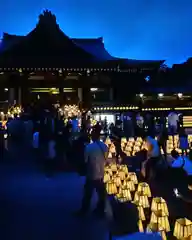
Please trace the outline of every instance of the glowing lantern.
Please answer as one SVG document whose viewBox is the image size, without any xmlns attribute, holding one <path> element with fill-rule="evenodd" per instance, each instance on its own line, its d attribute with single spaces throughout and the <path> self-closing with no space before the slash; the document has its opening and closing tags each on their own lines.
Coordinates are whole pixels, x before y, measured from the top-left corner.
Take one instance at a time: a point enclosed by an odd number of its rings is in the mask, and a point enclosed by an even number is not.
<svg viewBox="0 0 192 240">
<path fill-rule="evenodd" d="M 116 185 L 118 188 L 121 184 L 121 180 L 120 176 L 116 176 L 113 178 Z"/>
<path fill-rule="evenodd" d="M 173 235 L 178 239 L 192 239 L 190 238 L 192 235 L 192 222 L 189 220 L 185 218 L 180 218 L 182 219 L 177 219 L 175 223 L 174 231 Z"/>
<path fill-rule="evenodd" d="M 149 185 L 147 183 L 143 182 L 144 183 L 139 183 L 137 191 L 140 192 L 142 191 L 144 194 L 145 195 L 148 197 L 151 197 L 151 193 Z"/>
<path fill-rule="evenodd" d="M 123 171 L 119 171 L 118 173 L 119 175 L 121 180 L 125 180 L 125 172 Z"/>
<path fill-rule="evenodd" d="M 133 200 L 132 199 L 131 194 L 129 189 L 120 189 L 119 193 L 125 198 L 129 201 Z"/>
<path fill-rule="evenodd" d="M 167 214 L 165 215 L 169 216 L 168 208 L 166 202 L 163 198 L 159 197 L 155 197 L 157 198 L 153 198 L 152 202 L 151 209 L 152 212 L 160 210 L 162 210 L 164 214 Z"/>
<path fill-rule="evenodd" d="M 139 217 L 140 220 L 145 221 L 146 220 L 143 207 L 142 206 L 138 206 L 137 209 L 138 209 Z"/>
<path fill-rule="evenodd" d="M 126 189 L 126 188 L 130 190 L 132 192 L 136 191 L 135 190 L 135 186 L 133 182 L 131 181 L 125 180 L 123 184 L 122 188 Z"/>
<path fill-rule="evenodd" d="M 147 208 L 151 207 L 149 205 L 148 197 L 145 195 L 143 195 L 143 192 L 136 192 L 134 197 L 134 201 L 133 202 L 138 206 L 142 206 L 143 208 Z"/>
<path fill-rule="evenodd" d="M 106 186 L 107 192 L 109 195 L 116 194 L 118 192 L 117 189 L 116 184 L 112 181 L 108 181 L 110 182 L 107 182 Z"/>
<path fill-rule="evenodd" d="M 131 172 L 128 173 L 128 177 L 134 184 L 138 184 L 138 180 L 136 174 L 137 173 Z"/>
<path fill-rule="evenodd" d="M 141 220 L 139 220 L 138 223 L 139 232 L 144 232 L 143 224 Z"/>
<path fill-rule="evenodd" d="M 109 173 L 105 173 L 104 176 L 104 183 L 108 183 L 106 182 L 110 181 L 111 178 Z"/>
<path fill-rule="evenodd" d="M 168 217 L 165 213 L 164 214 L 162 210 L 157 210 L 159 211 L 152 212 L 151 217 L 150 224 L 155 223 L 156 223 L 161 227 L 167 232 L 171 231 L 170 230 L 170 227 L 168 219 Z"/>
</svg>

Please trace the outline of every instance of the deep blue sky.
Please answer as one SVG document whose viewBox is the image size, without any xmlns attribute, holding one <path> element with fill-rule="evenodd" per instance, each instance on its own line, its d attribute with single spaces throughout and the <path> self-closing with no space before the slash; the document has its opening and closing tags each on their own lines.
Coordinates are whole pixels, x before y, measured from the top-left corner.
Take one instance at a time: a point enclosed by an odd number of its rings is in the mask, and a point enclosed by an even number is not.
<svg viewBox="0 0 192 240">
<path fill-rule="evenodd" d="M 192 0 L 100 0 L 35 0 L 31 1 L 27 0 L 1 0 L 0 11 L 0 33 L 7 32 L 17 34 L 26 34 L 34 28 L 39 14 L 46 8 L 56 14 L 58 22 L 63 31 L 71 37 L 96 37 L 103 36 L 107 50 L 115 56 L 138 59 L 166 59 L 168 64 L 179 63 L 185 61 L 188 57 L 192 56 Z"/>
</svg>

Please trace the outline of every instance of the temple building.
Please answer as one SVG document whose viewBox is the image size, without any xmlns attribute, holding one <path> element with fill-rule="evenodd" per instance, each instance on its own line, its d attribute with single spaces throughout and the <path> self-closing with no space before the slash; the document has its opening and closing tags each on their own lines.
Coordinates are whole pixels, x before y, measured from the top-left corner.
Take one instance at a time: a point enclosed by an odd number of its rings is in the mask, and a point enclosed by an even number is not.
<svg viewBox="0 0 192 240">
<path fill-rule="evenodd" d="M 52 101 L 79 103 L 87 107 L 95 103 L 103 103 L 112 101 L 125 103 L 129 101 L 129 96 L 140 92 L 140 88 L 146 84 L 145 77 L 150 75 L 151 78 L 156 78 L 159 68 L 164 61 L 151 61 L 133 60 L 115 57 L 108 53 L 104 45 L 103 37 L 88 39 L 70 38 L 60 29 L 55 16 L 50 11 L 46 10 L 39 17 L 36 27 L 25 36 L 11 35 L 5 32 L 0 43 L 0 80 L 2 95 L 9 104 L 17 103 L 20 104 L 27 104 L 34 100 L 38 101 L 42 99 Z"/>
</svg>

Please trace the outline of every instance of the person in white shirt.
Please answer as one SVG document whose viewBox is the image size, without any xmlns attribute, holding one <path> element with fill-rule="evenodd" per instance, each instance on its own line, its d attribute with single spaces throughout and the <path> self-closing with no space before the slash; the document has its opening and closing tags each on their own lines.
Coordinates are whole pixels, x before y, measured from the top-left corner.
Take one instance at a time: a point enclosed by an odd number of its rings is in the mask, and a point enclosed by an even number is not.
<svg viewBox="0 0 192 240">
<path fill-rule="evenodd" d="M 107 157 L 108 149 L 108 148 L 104 143 L 100 141 L 100 136 L 98 132 L 96 131 L 91 132 L 92 138 L 92 143 L 88 144 L 85 150 L 85 161 L 87 164 L 87 173 L 86 180 L 84 188 L 84 194 L 82 202 L 81 210 L 78 212 L 82 215 L 86 214 L 89 209 L 93 192 L 95 188 L 98 194 L 98 202 L 97 206 L 95 210 L 95 213 L 99 213 L 97 214 L 102 215 L 104 214 L 106 198 L 106 193 L 105 186 L 103 182 L 105 161 Z"/>
<path fill-rule="evenodd" d="M 177 133 L 178 127 L 179 117 L 177 113 L 175 112 L 170 112 L 168 116 L 168 124 L 169 130 L 171 134 L 171 135 L 175 135 Z"/>
</svg>

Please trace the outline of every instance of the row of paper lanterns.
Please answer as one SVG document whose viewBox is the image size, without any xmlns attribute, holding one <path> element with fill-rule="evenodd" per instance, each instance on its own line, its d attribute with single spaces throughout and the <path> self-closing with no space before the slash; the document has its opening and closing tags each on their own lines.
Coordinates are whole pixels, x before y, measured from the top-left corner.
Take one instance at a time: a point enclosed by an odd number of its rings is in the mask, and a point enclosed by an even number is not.
<svg viewBox="0 0 192 240">
<path fill-rule="evenodd" d="M 121 139 L 121 147 L 123 152 L 128 156 L 135 156 L 136 153 L 144 149 L 148 150 L 147 149 L 147 145 L 145 141 L 140 137 L 136 138 L 129 138 L 127 141 L 125 137 Z M 171 136 L 169 136 L 167 142 L 167 151 L 168 155 L 172 150 L 175 149 L 176 149 L 181 155 L 182 151 L 179 147 L 179 136 L 177 135 L 173 137 Z M 111 159 L 116 152 L 116 150 L 115 146 L 110 139 L 111 138 L 107 138 L 105 142 L 105 144 L 109 147 L 109 151 L 108 158 Z M 188 135 L 188 139 L 189 145 L 192 141 L 192 135 Z M 163 154 L 163 150 L 161 148 L 161 150 Z M 190 149 L 186 150 L 189 151 L 189 150 Z"/>
<path fill-rule="evenodd" d="M 144 232 L 143 222 L 147 220 L 145 214 L 146 209 L 150 209 L 152 213 L 151 214 L 150 221 L 146 228 L 146 232 L 159 232 L 163 239 L 167 239 L 167 233 L 171 231 L 168 218 L 169 217 L 169 213 L 167 205 L 164 199 L 160 197 L 156 197 L 152 199 L 151 208 L 150 205 L 151 191 L 149 186 L 146 182 L 139 183 L 137 178 L 136 173 L 128 171 L 128 167 L 125 165 L 121 165 L 112 163 L 105 167 L 104 181 L 106 184 L 106 190 L 109 195 L 114 195 L 118 201 L 123 202 L 132 201 L 137 207 L 139 215 L 139 220 L 138 224 L 140 232 Z M 178 239 L 187 239 L 192 238 L 192 222 L 189 220 L 184 218 L 176 220 L 173 235 Z"/>
</svg>

